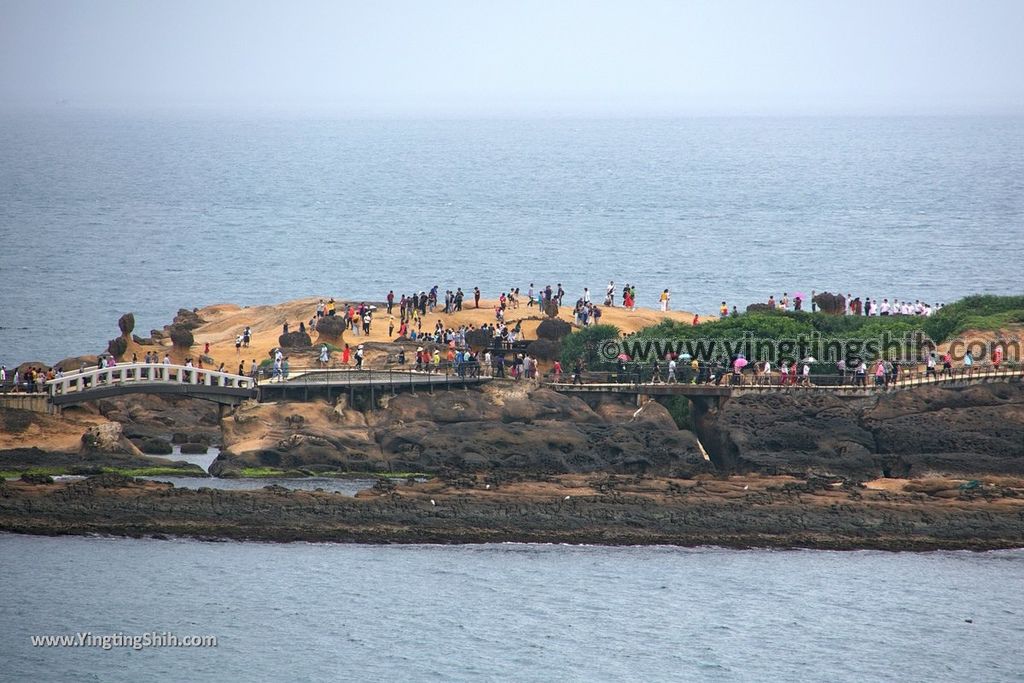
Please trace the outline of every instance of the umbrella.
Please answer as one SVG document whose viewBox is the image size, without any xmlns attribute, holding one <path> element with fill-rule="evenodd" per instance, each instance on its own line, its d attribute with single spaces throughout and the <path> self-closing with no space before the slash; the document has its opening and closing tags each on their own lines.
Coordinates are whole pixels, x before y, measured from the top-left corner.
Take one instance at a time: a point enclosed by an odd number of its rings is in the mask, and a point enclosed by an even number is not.
<svg viewBox="0 0 1024 683">
<path fill-rule="evenodd" d="M 802 361 L 805 363 L 815 363 L 818 361 L 812 356 L 808 356 Z"/>
<path fill-rule="evenodd" d="M 679 358 L 683 360 L 691 360 L 692 356 L 688 353 L 683 353 L 679 355 Z"/>
<path fill-rule="evenodd" d="M 626 361 L 630 360 L 630 356 L 625 353 L 620 353 L 617 357 L 618 360 L 622 361 Z"/>
<path fill-rule="evenodd" d="M 734 366 L 739 369 L 741 369 L 747 365 L 748 361 L 742 356 L 739 356 L 734 363 Z"/>
<path fill-rule="evenodd" d="M 794 296 L 794 299 L 798 299 L 805 300 L 807 299 L 806 295 L 802 292 L 795 292 L 793 296 Z"/>
</svg>

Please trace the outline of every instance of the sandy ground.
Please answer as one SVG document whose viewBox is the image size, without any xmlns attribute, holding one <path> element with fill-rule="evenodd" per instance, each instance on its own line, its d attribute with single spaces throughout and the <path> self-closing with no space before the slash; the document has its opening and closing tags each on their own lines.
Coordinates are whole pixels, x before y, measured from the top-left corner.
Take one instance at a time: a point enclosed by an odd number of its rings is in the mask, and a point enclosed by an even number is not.
<svg viewBox="0 0 1024 683">
<path fill-rule="evenodd" d="M 244 307 L 232 304 L 217 304 L 199 309 L 198 314 L 206 323 L 192 332 L 196 341 L 189 354 L 196 360 L 204 352 L 206 343 L 210 344 L 209 356 L 214 359 L 214 367 L 224 361 L 227 371 L 237 371 L 239 360 L 246 360 L 246 371 L 254 358 L 258 363 L 267 358 L 270 351 L 276 347 L 285 322 L 289 323 L 290 331 L 298 331 L 299 321 L 307 323 L 314 317 L 318 296 L 270 305 Z M 631 311 L 618 307 L 602 307 L 602 323 L 613 324 L 625 333 L 631 333 L 668 319 L 691 324 L 694 314 L 686 311 L 663 311 L 646 308 Z M 422 327 L 423 331 L 433 331 L 436 321 L 441 320 L 446 327 L 475 326 L 495 322 L 495 300 L 481 300 L 480 309 L 474 308 L 470 299 L 468 309 L 446 316 L 441 309 L 425 316 Z M 522 320 L 526 339 L 536 338 L 536 328 L 545 317 L 537 307 L 527 307 L 524 302 L 516 309 L 506 310 L 505 321 L 511 324 Z M 390 341 L 388 334 L 389 315 L 379 303 L 369 337 L 346 334 L 343 340 L 354 347 L 357 343 Z M 169 351 L 173 362 L 183 362 L 185 354 L 176 353 L 166 339 L 163 345 L 156 347 L 130 343 L 125 357 L 129 359 L 134 351 L 142 359 L 147 351 L 158 350 L 161 355 Z M 249 347 L 236 352 L 235 339 L 247 325 L 251 327 L 252 339 Z M 572 307 L 562 306 L 559 318 L 572 322 Z M 292 368 L 310 364 L 304 359 L 292 360 Z M 393 316 L 396 333 L 399 326 L 397 307 Z M 340 315 L 342 300 L 336 298 Z M 317 343 L 317 334 L 312 333 L 313 343 Z"/>
</svg>

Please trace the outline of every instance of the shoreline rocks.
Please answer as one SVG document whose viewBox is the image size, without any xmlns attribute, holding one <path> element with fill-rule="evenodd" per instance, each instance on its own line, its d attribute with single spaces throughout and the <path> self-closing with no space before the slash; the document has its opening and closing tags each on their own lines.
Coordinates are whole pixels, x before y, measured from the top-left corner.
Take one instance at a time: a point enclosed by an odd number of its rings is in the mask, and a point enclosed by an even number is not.
<svg viewBox="0 0 1024 683">
<path fill-rule="evenodd" d="M 696 416 L 696 430 L 722 472 L 802 473 L 811 471 L 872 479 L 876 477 L 919 477 L 931 474 L 982 473 L 1024 474 L 1024 384 L 993 383 L 960 387 L 931 387 L 853 399 L 824 394 L 793 392 L 767 396 L 746 395 L 729 400 L 720 409 L 702 412 Z"/>
<path fill-rule="evenodd" d="M 99 533 L 134 537 L 159 535 L 246 540 L 383 543 L 454 543 L 519 542 L 797 548 L 912 550 L 960 549 L 981 550 L 1024 547 L 1024 480 L 1015 480 L 1012 486 L 979 485 L 974 489 L 959 487 L 956 497 L 867 489 L 841 481 L 780 477 L 676 479 L 602 475 L 570 475 L 531 480 L 460 476 L 425 483 L 377 486 L 354 498 L 334 493 L 291 490 L 278 486 L 258 491 L 176 489 L 171 485 L 106 475 L 66 484 L 7 482 L 0 490 L 0 531 L 54 535 Z"/>
</svg>

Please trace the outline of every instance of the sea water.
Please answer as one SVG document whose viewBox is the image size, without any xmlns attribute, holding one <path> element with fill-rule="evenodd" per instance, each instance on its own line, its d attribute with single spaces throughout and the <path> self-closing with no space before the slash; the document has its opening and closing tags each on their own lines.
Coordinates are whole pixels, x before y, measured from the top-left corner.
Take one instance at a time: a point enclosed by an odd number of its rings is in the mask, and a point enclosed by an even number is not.
<svg viewBox="0 0 1024 683">
<path fill-rule="evenodd" d="M 91 112 L 58 110 L 0 113 L 0 362 L 45 361 L 105 349 L 122 312 L 135 312 L 139 335 L 168 323 L 178 309 L 220 302 L 269 303 L 311 295 L 382 300 L 387 292 L 480 286 L 486 299 L 510 288 L 562 283 L 573 301 L 585 286 L 602 294 L 609 280 L 636 285 L 639 305 L 654 307 L 661 289 L 671 289 L 673 307 L 715 314 L 722 299 L 739 306 L 796 291 L 826 290 L 864 296 L 943 302 L 976 292 L 1021 293 L 1020 263 L 1024 262 L 1024 118 L 949 117 L 440 120 L 348 120 L 250 115 Z"/>
<path fill-rule="evenodd" d="M 679 681 L 1019 681 L 1024 667 L 1024 551 L 915 553 L 788 551 L 534 545 L 404 546 L 256 543 L 0 535 L 0 573 L 5 591 L 0 604 L 0 677 L 5 680 L 176 681 L 278 680 L 477 681 Z M 163 633 L 217 637 L 216 648 L 33 648 L 30 636 L 81 633 L 94 635 Z"/>
</svg>

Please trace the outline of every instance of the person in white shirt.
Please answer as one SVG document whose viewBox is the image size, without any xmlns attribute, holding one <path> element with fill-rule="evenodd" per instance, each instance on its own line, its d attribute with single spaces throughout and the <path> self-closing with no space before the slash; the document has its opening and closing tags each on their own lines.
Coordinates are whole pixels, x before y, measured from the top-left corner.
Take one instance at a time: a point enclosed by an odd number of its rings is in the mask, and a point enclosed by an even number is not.
<svg viewBox="0 0 1024 683">
<path fill-rule="evenodd" d="M 614 306 L 614 295 L 615 289 L 613 281 L 609 281 L 606 292 L 605 306 Z"/>
<path fill-rule="evenodd" d="M 668 363 L 668 368 L 667 379 L 666 383 L 676 383 L 676 370 L 677 364 L 675 359 L 670 359 Z"/>
<path fill-rule="evenodd" d="M 879 310 L 881 316 L 890 316 L 890 306 L 887 298 L 884 298 Z"/>
</svg>

